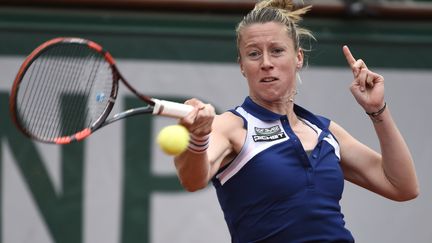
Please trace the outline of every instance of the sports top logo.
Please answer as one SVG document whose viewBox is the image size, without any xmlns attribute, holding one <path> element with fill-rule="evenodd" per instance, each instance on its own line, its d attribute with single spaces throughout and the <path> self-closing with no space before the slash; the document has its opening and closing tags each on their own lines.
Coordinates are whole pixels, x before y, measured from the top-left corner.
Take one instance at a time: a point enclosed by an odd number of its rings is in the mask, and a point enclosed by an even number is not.
<svg viewBox="0 0 432 243">
<path fill-rule="evenodd" d="M 255 143 L 256 142 L 262 142 L 273 141 L 284 138 L 286 137 L 285 133 L 282 130 L 279 125 L 277 125 L 272 127 L 266 128 L 260 128 L 256 127 L 254 128 L 256 135 L 253 135 L 252 137 Z"/>
</svg>

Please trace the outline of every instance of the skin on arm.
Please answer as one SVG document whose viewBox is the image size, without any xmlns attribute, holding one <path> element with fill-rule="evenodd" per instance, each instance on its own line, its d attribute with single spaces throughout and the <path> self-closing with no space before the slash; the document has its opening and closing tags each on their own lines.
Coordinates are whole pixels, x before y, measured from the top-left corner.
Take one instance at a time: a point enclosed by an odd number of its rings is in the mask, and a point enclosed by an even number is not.
<svg viewBox="0 0 432 243">
<path fill-rule="evenodd" d="M 238 117 L 229 112 L 224 113 L 220 115 L 215 115 L 214 110 L 209 104 L 207 107 L 199 108 L 194 112 L 187 117 L 181 120 L 180 123 L 187 127 L 190 132 L 198 136 L 207 135 L 210 130 L 210 139 L 209 146 L 205 152 L 201 153 L 195 153 L 187 150 L 178 156 L 174 158 L 175 165 L 179 179 L 183 187 L 188 191 L 196 191 L 205 188 L 210 180 L 217 172 L 220 167 L 233 159 L 237 150 L 242 146 L 238 142 L 242 132 L 243 121 Z M 187 103 L 199 107 L 203 104 L 194 98 L 191 102 Z M 212 117 L 211 122 L 208 124 L 208 117 Z"/>
<path fill-rule="evenodd" d="M 399 132 L 391 126 L 387 129 L 375 128 L 381 145 L 382 155 L 363 144 L 354 138 L 346 131 L 336 123 L 332 122 L 330 126 L 330 130 L 336 137 L 339 142 L 341 153 L 341 165 L 344 172 L 345 179 L 351 182 L 376 193 L 384 197 L 397 201 L 405 201 L 415 198 L 418 194 L 418 184 L 413 162 L 411 156 L 405 143 Z M 391 119 L 390 116 L 382 119 Z"/>
<path fill-rule="evenodd" d="M 377 153 L 354 138 L 340 126 L 333 122 L 331 123 L 330 128 L 331 132 L 335 135 L 339 142 L 341 150 L 341 165 L 346 179 L 352 182 L 387 198 L 397 201 L 404 201 L 416 198 L 419 192 L 418 180 L 415 171 L 414 163 L 407 145 L 404 140 L 391 116 L 390 110 L 387 108 L 378 116 L 373 119 L 376 133 L 380 143 L 381 154 Z M 366 65 L 361 59 L 357 60 L 352 56 L 346 45 L 343 49 L 348 63 L 352 69 L 354 76 L 354 80 L 351 86 L 351 91 L 356 100 L 362 106 L 366 112 L 374 112 L 383 107 L 384 101 L 384 78 L 378 74 L 374 73 L 368 69 Z"/>
</svg>

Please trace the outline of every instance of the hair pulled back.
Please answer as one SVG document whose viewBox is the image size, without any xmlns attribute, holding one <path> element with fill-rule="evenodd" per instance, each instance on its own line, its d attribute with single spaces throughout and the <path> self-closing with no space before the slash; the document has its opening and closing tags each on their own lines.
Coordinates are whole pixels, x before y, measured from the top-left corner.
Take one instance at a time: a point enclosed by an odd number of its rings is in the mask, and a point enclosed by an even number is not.
<svg viewBox="0 0 432 243">
<path fill-rule="evenodd" d="M 302 20 L 302 16 L 310 10 L 312 6 L 308 6 L 301 8 L 295 10 L 295 6 L 292 0 L 263 0 L 256 3 L 254 9 L 249 12 L 238 25 L 236 29 L 237 39 L 237 47 L 238 49 L 241 37 L 241 33 L 244 28 L 253 24 L 259 23 L 263 24 L 269 22 L 279 23 L 285 26 L 288 34 L 293 41 L 295 50 L 299 50 L 301 47 L 301 41 L 305 38 L 314 38 L 311 32 L 304 28 L 298 26 L 298 23 Z"/>
</svg>

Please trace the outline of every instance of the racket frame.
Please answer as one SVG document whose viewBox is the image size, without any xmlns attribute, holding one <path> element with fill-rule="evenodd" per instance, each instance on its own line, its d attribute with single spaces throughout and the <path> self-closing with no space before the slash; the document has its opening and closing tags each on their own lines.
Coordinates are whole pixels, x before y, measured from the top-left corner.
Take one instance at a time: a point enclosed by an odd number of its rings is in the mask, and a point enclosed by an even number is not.
<svg viewBox="0 0 432 243">
<path fill-rule="evenodd" d="M 13 122 L 20 131 L 27 136 L 32 139 L 47 143 L 66 144 L 84 139 L 100 128 L 124 118 L 141 114 L 151 113 L 157 115 L 179 118 L 186 116 L 189 112 L 193 110 L 193 106 L 162 100 L 154 99 L 139 92 L 131 85 L 127 82 L 118 69 L 115 61 L 111 54 L 100 45 L 90 40 L 74 37 L 58 37 L 43 43 L 31 52 L 22 64 L 14 81 L 11 91 L 9 108 Z M 65 43 L 70 44 L 86 45 L 90 49 L 100 54 L 108 63 L 111 69 L 113 78 L 112 83 L 112 88 L 108 102 L 102 113 L 89 127 L 70 135 L 63 136 L 53 139 L 45 139 L 38 137 L 26 130 L 18 117 L 17 104 L 17 95 L 20 84 L 26 72 L 33 62 L 44 52 L 56 45 Z M 118 94 L 119 80 L 135 95 L 147 104 L 146 106 L 135 108 L 115 114 L 112 118 L 107 119 L 114 106 Z"/>
</svg>

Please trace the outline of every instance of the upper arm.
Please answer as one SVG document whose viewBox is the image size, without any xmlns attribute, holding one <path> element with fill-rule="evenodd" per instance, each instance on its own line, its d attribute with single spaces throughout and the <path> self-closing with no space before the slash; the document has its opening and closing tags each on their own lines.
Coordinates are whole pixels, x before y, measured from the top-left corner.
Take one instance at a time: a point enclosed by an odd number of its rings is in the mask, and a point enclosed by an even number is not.
<svg viewBox="0 0 432 243">
<path fill-rule="evenodd" d="M 239 136 L 243 129 L 243 120 L 230 112 L 226 112 L 222 114 L 217 116 L 214 121 L 212 126 L 212 130 L 210 142 L 209 147 L 207 153 L 211 168 L 210 169 L 210 179 L 215 175 L 221 166 L 228 162 L 232 160 L 237 153 L 236 138 L 242 136 Z"/>
<path fill-rule="evenodd" d="M 336 123 L 331 122 L 330 126 L 330 130 L 336 137 L 339 143 L 341 155 L 341 165 L 345 179 L 353 183 L 384 196 L 388 197 L 393 192 L 394 188 L 388 180 L 384 172 L 382 164 L 382 156 L 378 153 L 362 143 L 353 137 L 346 131 Z"/>
</svg>

